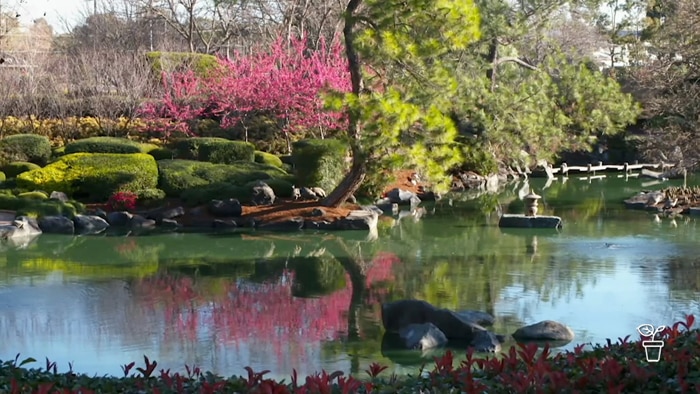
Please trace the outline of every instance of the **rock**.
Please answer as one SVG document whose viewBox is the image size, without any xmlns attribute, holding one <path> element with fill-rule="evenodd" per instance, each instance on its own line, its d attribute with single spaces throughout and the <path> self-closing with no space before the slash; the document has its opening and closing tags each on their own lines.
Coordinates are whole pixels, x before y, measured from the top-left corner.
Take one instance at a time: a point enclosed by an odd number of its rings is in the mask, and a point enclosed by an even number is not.
<svg viewBox="0 0 700 394">
<path fill-rule="evenodd" d="M 129 227 L 133 229 L 152 229 L 156 227 L 156 220 L 146 218 L 140 215 L 133 215 L 129 222 Z"/>
<path fill-rule="evenodd" d="M 348 202 L 346 203 L 357 204 L 357 200 L 355 196 L 354 195 L 350 195 L 350 197 L 345 201 Z"/>
<path fill-rule="evenodd" d="M 311 211 L 310 216 L 315 217 L 320 217 L 325 215 L 327 213 L 321 208 L 315 208 Z"/>
<path fill-rule="evenodd" d="M 688 213 L 693 216 L 700 216 L 700 207 L 691 207 L 688 209 Z"/>
<path fill-rule="evenodd" d="M 159 223 L 165 219 L 172 219 L 180 217 L 185 214 L 185 209 L 181 206 L 170 208 L 163 208 L 157 209 L 149 212 L 144 216 L 148 219 L 152 219 Z"/>
<path fill-rule="evenodd" d="M 238 226 L 237 222 L 235 220 L 231 219 L 215 219 L 212 224 L 212 227 L 216 229 L 230 229 L 237 228 Z"/>
<path fill-rule="evenodd" d="M 399 334 L 408 349 L 412 349 L 425 350 L 444 346 L 447 342 L 447 339 L 444 333 L 432 323 L 425 323 L 421 324 L 410 324 L 401 328 Z"/>
<path fill-rule="evenodd" d="M 310 230 L 334 230 L 338 228 L 336 222 L 325 221 L 321 221 L 305 220 L 303 228 Z"/>
<path fill-rule="evenodd" d="M 301 230 L 304 226 L 304 219 L 299 217 L 290 218 L 290 219 L 272 222 L 266 223 L 261 223 L 256 225 L 256 227 L 262 230 L 277 231 L 288 231 Z"/>
<path fill-rule="evenodd" d="M 309 189 L 315 194 L 317 198 L 321 199 L 326 197 L 327 196 L 326 191 L 319 187 L 313 187 Z"/>
<path fill-rule="evenodd" d="M 391 203 L 402 204 L 407 204 L 416 205 L 420 203 L 421 201 L 415 193 L 398 188 L 394 188 L 387 193 L 387 197 Z"/>
<path fill-rule="evenodd" d="M 91 209 L 84 212 L 84 215 L 92 216 L 96 216 L 101 218 L 105 220 L 107 220 L 107 212 L 102 209 L 98 208 L 93 208 L 95 209 Z"/>
<path fill-rule="evenodd" d="M 114 211 L 107 214 L 106 220 L 110 226 L 119 227 L 123 227 L 128 226 L 133 216 L 134 215 L 126 211 Z"/>
<path fill-rule="evenodd" d="M 378 218 L 380 216 L 375 212 L 363 210 L 356 210 L 351 212 L 348 216 L 337 221 L 336 222 L 337 227 L 342 230 L 362 230 L 377 231 Z"/>
<path fill-rule="evenodd" d="M 426 191 L 421 193 L 417 193 L 416 196 L 422 201 L 437 201 L 441 199 L 441 195 L 432 191 Z"/>
<path fill-rule="evenodd" d="M 64 216 L 53 215 L 51 216 L 43 216 L 38 220 L 38 224 L 43 233 L 58 234 L 62 234 L 73 235 L 75 231 L 75 227 L 74 222 L 70 219 Z"/>
<path fill-rule="evenodd" d="M 229 199 L 227 200 L 212 200 L 208 205 L 208 211 L 211 215 L 219 217 L 240 217 L 242 214 L 242 206 L 238 199 Z M 272 195 L 272 200 L 274 203 L 274 192 Z M 267 205 L 265 204 L 255 204 L 258 205 Z"/>
<path fill-rule="evenodd" d="M 511 335 L 517 340 L 541 340 L 564 341 L 572 341 L 575 336 L 573 331 L 567 326 L 558 322 L 549 320 L 545 320 L 537 323 L 520 328 Z"/>
<path fill-rule="evenodd" d="M 394 216 L 398 214 L 399 212 L 399 204 L 395 203 L 389 203 L 385 204 L 377 204 L 376 207 L 379 208 L 382 212 L 382 214 L 385 214 Z"/>
<path fill-rule="evenodd" d="M 499 351 L 504 338 L 489 332 L 483 327 L 473 321 L 469 321 L 466 317 L 475 317 L 467 313 L 462 315 L 446 309 L 439 309 L 422 300 L 402 300 L 394 302 L 382 304 L 382 322 L 386 332 L 399 332 L 403 328 L 413 324 L 433 323 L 449 340 L 463 341 L 478 351 L 491 352 Z"/>
<path fill-rule="evenodd" d="M 463 311 L 458 311 L 453 313 L 457 314 L 461 318 L 468 321 L 484 326 L 492 326 L 495 322 L 495 318 L 488 313 L 480 311 L 467 310 Z"/>
<path fill-rule="evenodd" d="M 0 239 L 9 240 L 16 240 L 24 238 L 32 238 L 42 234 L 42 230 L 35 219 L 25 216 L 18 216 L 13 220 L 11 224 L 0 226 Z"/>
<path fill-rule="evenodd" d="M 87 235 L 98 234 L 106 230 L 109 226 L 108 222 L 104 219 L 98 216 L 90 215 L 77 215 L 73 218 L 76 233 Z"/>
<path fill-rule="evenodd" d="M 499 221 L 499 227 L 518 228 L 545 228 L 558 229 L 562 228 L 562 221 L 560 217 L 556 216 L 543 216 L 539 215 L 535 216 L 527 216 L 520 214 L 503 214 Z"/>
<path fill-rule="evenodd" d="M 69 200 L 68 196 L 64 192 L 56 191 L 52 191 L 49 197 L 49 199 L 56 200 L 63 202 L 68 202 Z"/>
<path fill-rule="evenodd" d="M 481 187 L 486 181 L 484 177 L 471 171 L 467 171 L 458 175 L 459 182 L 464 189 L 476 189 Z"/>
<path fill-rule="evenodd" d="M 658 191 L 652 192 L 642 192 L 624 201 L 626 208 L 630 209 L 634 209 L 647 210 L 650 208 L 654 208 L 656 204 L 657 204 L 663 200 L 664 194 Z"/>
<path fill-rule="evenodd" d="M 376 215 L 383 215 L 384 213 L 384 211 L 375 205 L 367 205 L 365 206 L 361 206 L 361 209 L 366 211 L 375 212 L 378 214 Z M 398 209 L 398 204 L 397 207 Z"/>
<path fill-rule="evenodd" d="M 318 199 L 317 195 L 311 189 L 306 187 L 302 187 L 301 189 L 300 187 L 300 195 L 302 200 L 314 200 Z"/>
<path fill-rule="evenodd" d="M 160 221 L 159 225 L 164 228 L 174 229 L 175 228 L 179 228 L 183 226 L 177 221 L 178 220 L 165 218 Z"/>
<path fill-rule="evenodd" d="M 291 198 L 294 200 L 298 200 L 301 198 L 301 194 L 300 189 L 293 185 L 292 187 Z"/>
<path fill-rule="evenodd" d="M 255 205 L 270 205 L 274 203 L 276 197 L 272 188 L 263 181 L 259 181 L 253 188 L 252 203 Z"/>
</svg>

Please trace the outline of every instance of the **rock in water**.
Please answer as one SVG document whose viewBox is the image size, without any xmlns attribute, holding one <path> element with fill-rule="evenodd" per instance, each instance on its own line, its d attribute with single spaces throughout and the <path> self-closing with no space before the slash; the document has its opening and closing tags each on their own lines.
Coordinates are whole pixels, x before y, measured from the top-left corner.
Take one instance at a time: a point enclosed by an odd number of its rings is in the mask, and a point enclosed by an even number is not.
<svg viewBox="0 0 700 394">
<path fill-rule="evenodd" d="M 400 329 L 399 334 L 408 349 L 412 349 L 425 350 L 444 346 L 447 342 L 447 339 L 444 333 L 432 323 L 426 323 L 422 324 L 411 324 Z"/>
<path fill-rule="evenodd" d="M 327 195 L 325 191 L 322 188 L 318 187 L 312 187 L 311 190 L 316 196 L 317 198 L 321 199 L 326 197 Z"/>
<path fill-rule="evenodd" d="M 545 320 L 534 324 L 523 327 L 515 331 L 512 335 L 516 340 L 541 340 L 564 341 L 570 341 L 574 339 L 574 333 L 572 329 L 561 323 L 549 320 Z"/>
<path fill-rule="evenodd" d="M 303 200 L 315 200 L 318 198 L 316 194 L 310 189 L 306 187 L 302 187 L 300 190 L 300 195 Z"/>
</svg>

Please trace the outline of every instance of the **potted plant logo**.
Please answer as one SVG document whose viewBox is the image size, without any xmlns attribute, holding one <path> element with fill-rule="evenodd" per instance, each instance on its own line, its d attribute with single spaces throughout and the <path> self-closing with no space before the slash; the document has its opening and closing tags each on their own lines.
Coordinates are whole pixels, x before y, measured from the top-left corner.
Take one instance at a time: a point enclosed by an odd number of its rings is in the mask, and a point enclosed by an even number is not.
<svg viewBox="0 0 700 394">
<path fill-rule="evenodd" d="M 662 349 L 664 345 L 664 340 L 655 340 L 656 336 L 665 330 L 665 326 L 660 326 L 655 329 L 653 325 L 649 324 L 643 324 L 636 328 L 641 336 L 650 339 L 642 341 L 642 344 L 645 349 L 646 360 L 649 362 L 658 362 L 660 361 Z"/>
</svg>

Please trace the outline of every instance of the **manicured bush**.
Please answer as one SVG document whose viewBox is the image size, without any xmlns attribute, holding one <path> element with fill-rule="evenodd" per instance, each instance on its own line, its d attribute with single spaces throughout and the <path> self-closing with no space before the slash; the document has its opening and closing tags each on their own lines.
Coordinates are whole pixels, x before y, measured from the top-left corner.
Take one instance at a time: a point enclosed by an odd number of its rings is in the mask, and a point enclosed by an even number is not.
<svg viewBox="0 0 700 394">
<path fill-rule="evenodd" d="M 240 162 L 233 164 L 217 164 L 188 160 L 158 160 L 159 178 L 158 187 L 171 197 L 179 197 L 184 192 L 211 186 L 220 187 L 224 184 L 241 187 L 252 181 L 259 180 L 267 180 L 273 178 L 286 179 L 289 175 L 279 168 L 252 162 Z"/>
<path fill-rule="evenodd" d="M 172 150 L 168 148 L 156 148 L 147 153 L 154 157 L 155 160 L 163 160 L 174 159 L 175 157 L 175 152 Z"/>
<path fill-rule="evenodd" d="M 50 197 L 44 192 L 40 191 L 29 191 L 31 192 L 26 192 L 20 193 L 16 196 L 19 198 L 31 199 L 38 200 L 46 200 Z"/>
<path fill-rule="evenodd" d="M 243 186 L 238 186 L 228 183 L 214 183 L 209 185 L 183 191 L 180 197 L 186 205 L 192 206 L 204 204 L 214 199 L 224 199 L 233 198 L 244 204 L 251 202 L 252 193 L 250 188 Z"/>
<path fill-rule="evenodd" d="M 296 141 L 293 145 L 292 155 L 294 166 L 294 173 L 300 185 L 312 187 L 319 186 L 329 193 L 340 183 L 348 168 L 346 160 L 348 152 L 348 146 L 344 143 L 338 140 L 330 139 L 319 140 L 315 139 Z"/>
<path fill-rule="evenodd" d="M 11 162 L 1 167 L 2 171 L 4 172 L 6 176 L 10 178 L 14 178 L 18 175 L 25 172 L 40 168 L 42 167 L 38 165 L 30 162 Z"/>
<path fill-rule="evenodd" d="M 34 134 L 19 134 L 8 136 L 0 140 L 0 161 L 11 162 L 31 162 L 40 165 L 45 165 L 50 158 L 52 153 L 50 141 L 47 137 Z"/>
<path fill-rule="evenodd" d="M 158 180 L 158 167 L 152 156 L 145 154 L 74 153 L 62 157 L 43 168 L 23 173 L 17 177 L 17 186 L 21 188 L 57 191 L 62 191 L 76 198 L 87 198 L 91 200 L 104 201 L 112 194 L 119 191 L 127 191 L 136 192 L 140 190 L 156 188 Z"/>
<path fill-rule="evenodd" d="M 240 161 L 246 161 L 253 162 L 255 157 L 255 148 L 253 144 L 241 141 L 233 141 L 221 138 L 205 137 L 195 137 L 175 140 L 172 144 L 176 157 L 180 159 L 201 161 L 219 164 L 229 164 Z"/>
<path fill-rule="evenodd" d="M 166 198 L 166 194 L 163 190 L 155 188 L 151 188 L 147 189 L 144 189 L 136 191 L 136 196 L 137 194 L 139 202 L 153 202 L 162 200 Z"/>
<path fill-rule="evenodd" d="M 26 215 L 34 218 L 49 215 L 60 215 L 72 217 L 76 214 L 83 212 L 85 208 L 83 204 L 75 201 L 62 202 L 58 200 L 28 198 L 4 194 L 0 194 L 0 209 L 16 211 L 18 215 Z"/>
<path fill-rule="evenodd" d="M 269 165 L 281 168 L 283 168 L 283 163 L 281 159 L 277 156 L 273 154 L 265 152 L 259 151 L 254 151 L 254 160 L 255 162 Z"/>
<path fill-rule="evenodd" d="M 4 182 L 6 179 L 6 174 L 4 172 L 0 171 L 0 182 Z"/>
<path fill-rule="evenodd" d="M 154 51 L 146 53 L 146 56 L 151 65 L 154 75 L 160 77 L 162 72 L 166 71 L 181 70 L 186 69 L 194 71 L 197 76 L 207 76 L 219 66 L 216 56 L 207 54 L 184 52 L 166 52 Z"/>
<path fill-rule="evenodd" d="M 107 137 L 92 137 L 72 142 L 65 146 L 64 154 L 79 153 L 119 153 L 123 154 L 136 153 L 147 153 L 159 147 L 155 145 L 136 142 L 125 138 Z"/>
</svg>

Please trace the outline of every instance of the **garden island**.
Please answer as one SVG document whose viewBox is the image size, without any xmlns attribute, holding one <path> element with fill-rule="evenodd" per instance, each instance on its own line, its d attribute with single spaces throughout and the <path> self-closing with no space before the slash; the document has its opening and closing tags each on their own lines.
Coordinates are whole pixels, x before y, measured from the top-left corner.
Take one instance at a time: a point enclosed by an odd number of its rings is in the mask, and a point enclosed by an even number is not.
<svg viewBox="0 0 700 394">
<path fill-rule="evenodd" d="M 50 10 L 39 12 L 23 0 L 0 7 L 0 392 L 268 392 L 272 393 L 437 392 L 696 392 L 700 387 L 700 333 L 695 323 L 700 295 L 698 152 L 698 32 L 691 27 L 700 20 L 700 1 L 558 0 L 376 1 L 96 0 L 73 25 L 59 29 Z"/>
</svg>

